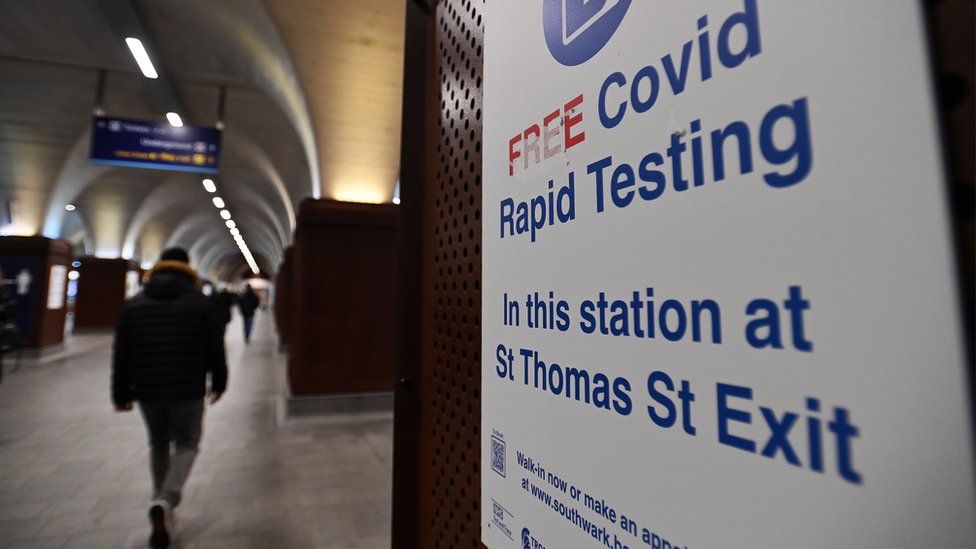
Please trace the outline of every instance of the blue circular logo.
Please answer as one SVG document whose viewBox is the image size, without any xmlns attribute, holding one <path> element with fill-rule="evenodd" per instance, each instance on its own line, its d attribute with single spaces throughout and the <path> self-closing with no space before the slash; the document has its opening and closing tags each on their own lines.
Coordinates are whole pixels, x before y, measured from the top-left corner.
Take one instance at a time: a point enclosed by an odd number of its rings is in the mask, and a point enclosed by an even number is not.
<svg viewBox="0 0 976 549">
<path fill-rule="evenodd" d="M 585 62 L 597 54 L 609 41 L 618 28 L 631 4 L 631 0 L 543 0 L 543 20 L 544 34 L 549 51 L 558 62 L 567 66 L 575 66 Z"/>
</svg>

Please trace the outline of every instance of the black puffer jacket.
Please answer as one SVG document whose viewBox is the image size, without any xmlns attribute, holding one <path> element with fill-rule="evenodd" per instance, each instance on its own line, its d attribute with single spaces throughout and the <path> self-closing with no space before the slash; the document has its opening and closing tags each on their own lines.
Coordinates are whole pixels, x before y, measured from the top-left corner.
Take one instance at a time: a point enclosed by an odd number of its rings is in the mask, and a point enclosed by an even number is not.
<svg viewBox="0 0 976 549">
<path fill-rule="evenodd" d="M 260 300 L 256 293 L 249 287 L 241 294 L 238 302 L 242 315 L 246 317 L 253 316 L 260 305 Z"/>
<path fill-rule="evenodd" d="M 164 401 L 198 399 L 207 394 L 207 375 L 210 374 L 211 393 L 221 393 L 226 389 L 227 375 L 223 338 L 223 324 L 206 297 L 196 289 L 197 274 L 187 264 L 176 261 L 161 261 L 152 269 L 144 291 L 127 303 L 116 326 L 112 379 L 112 397 L 115 405 L 135 401 Z"/>
</svg>

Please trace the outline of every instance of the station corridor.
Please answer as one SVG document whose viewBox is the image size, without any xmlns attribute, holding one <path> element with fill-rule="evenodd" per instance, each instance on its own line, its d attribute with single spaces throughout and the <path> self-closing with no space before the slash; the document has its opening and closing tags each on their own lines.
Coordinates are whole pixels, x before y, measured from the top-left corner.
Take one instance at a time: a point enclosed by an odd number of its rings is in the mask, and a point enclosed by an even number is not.
<svg viewBox="0 0 976 549">
<path fill-rule="evenodd" d="M 777 1 L 491 0 L 0 0 L 0 549 L 331 549 L 976 549 L 976 0 Z"/>
<path fill-rule="evenodd" d="M 349 416 L 279 420 L 276 401 L 284 374 L 284 356 L 278 353 L 269 313 L 259 313 L 251 345 L 243 344 L 239 315 L 229 324 L 226 338 L 230 381 L 225 398 L 206 411 L 202 446 L 177 513 L 178 536 L 172 546 L 189 548 L 389 547 L 392 449 L 392 419 L 374 416 L 364 420 Z M 6 376 L 0 386 L 0 548 L 145 547 L 149 531 L 147 512 L 150 488 L 146 435 L 139 412 L 114 413 L 109 396 L 110 335 L 73 335 L 63 354 L 44 361 L 22 361 L 19 371 Z M 14 368 L 12 355 L 6 369 Z"/>
</svg>

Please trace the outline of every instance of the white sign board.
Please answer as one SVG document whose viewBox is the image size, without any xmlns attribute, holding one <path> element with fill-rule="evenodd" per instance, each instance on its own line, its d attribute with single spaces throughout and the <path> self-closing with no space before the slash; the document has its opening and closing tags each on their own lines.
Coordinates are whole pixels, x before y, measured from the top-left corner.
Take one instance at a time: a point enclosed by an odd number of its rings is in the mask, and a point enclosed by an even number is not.
<svg viewBox="0 0 976 549">
<path fill-rule="evenodd" d="M 774 548 L 972 546 L 974 510 L 971 414 L 940 151 L 920 3 L 906 0 L 821 1 L 725 0 L 678 2 L 611 0 L 487 1 L 484 81 L 482 538 L 489 547 Z"/>
<path fill-rule="evenodd" d="M 64 307 L 67 279 L 67 267 L 64 265 L 52 265 L 50 269 L 47 300 L 47 309 L 56 310 Z"/>
</svg>

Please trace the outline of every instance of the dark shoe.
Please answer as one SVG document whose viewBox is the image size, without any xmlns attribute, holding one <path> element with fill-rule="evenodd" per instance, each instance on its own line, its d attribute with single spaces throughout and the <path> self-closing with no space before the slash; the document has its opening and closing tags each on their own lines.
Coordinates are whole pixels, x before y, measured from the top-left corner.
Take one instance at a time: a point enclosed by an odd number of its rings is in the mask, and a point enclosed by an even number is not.
<svg viewBox="0 0 976 549">
<path fill-rule="evenodd" d="M 170 537 L 169 516 L 170 512 L 169 505 L 166 501 L 161 500 L 157 500 L 152 503 L 149 512 L 149 516 L 152 526 L 152 532 L 149 541 L 149 545 L 154 549 L 164 549 L 170 546 Z"/>
</svg>

